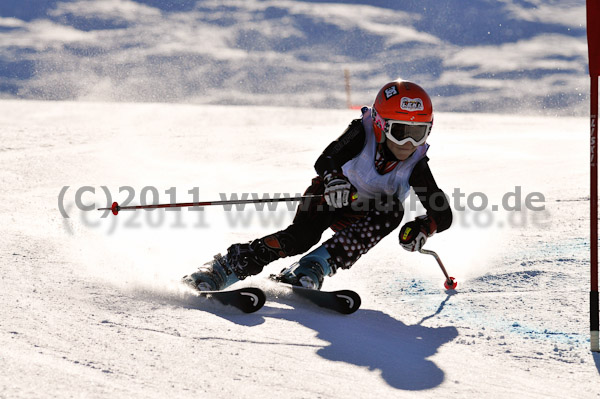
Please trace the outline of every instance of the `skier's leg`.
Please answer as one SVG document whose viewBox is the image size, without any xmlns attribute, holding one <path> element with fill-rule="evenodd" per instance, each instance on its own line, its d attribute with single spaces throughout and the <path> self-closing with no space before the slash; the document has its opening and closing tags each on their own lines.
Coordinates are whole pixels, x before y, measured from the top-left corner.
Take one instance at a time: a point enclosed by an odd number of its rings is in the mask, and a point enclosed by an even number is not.
<svg viewBox="0 0 600 399">
<path fill-rule="evenodd" d="M 309 198 L 300 203 L 297 213 L 292 224 L 286 229 L 248 243 L 242 243 L 234 244 L 229 247 L 225 256 L 216 255 L 214 260 L 200 267 L 198 271 L 183 278 L 185 282 L 200 289 L 221 290 L 241 279 L 260 273 L 264 266 L 278 259 L 305 252 L 319 242 L 322 234 L 335 220 L 336 212 L 329 209 L 322 198 Z M 324 189 L 322 179 L 315 178 L 305 194 L 322 194 Z"/>
<path fill-rule="evenodd" d="M 200 290 L 221 290 L 226 288 L 237 281 L 261 272 L 264 266 L 273 261 L 288 255 L 294 238 L 282 231 L 247 243 L 240 243 L 231 245 L 224 256 L 217 254 L 213 260 L 202 265 L 196 272 L 183 277 L 184 282 Z"/>
<path fill-rule="evenodd" d="M 377 207 L 374 201 L 370 204 L 372 211 L 347 208 L 336 211 L 334 219 L 330 222 L 330 226 L 336 233 L 333 238 L 301 258 L 298 262 L 281 271 L 279 275 L 273 276 L 276 280 L 313 289 L 321 289 L 324 276 L 332 276 L 336 272 L 338 267 L 344 267 L 350 260 L 353 264 L 360 256 L 353 253 L 348 254 L 343 246 L 339 249 L 335 244 L 339 239 L 353 241 L 358 241 L 350 247 L 362 246 L 366 248 L 363 253 L 377 242 L 372 242 L 373 234 L 369 232 L 365 234 L 359 234 L 361 240 L 354 240 L 354 232 L 377 230 L 381 237 L 375 236 L 378 241 L 398 226 L 403 215 L 402 205 L 392 198 L 384 201 L 379 201 Z M 339 253 L 340 249 L 346 251 L 334 259 L 332 254 Z M 327 244 L 334 249 L 330 253 Z"/>
<path fill-rule="evenodd" d="M 389 198 L 383 202 L 380 202 L 377 206 L 373 205 L 374 209 L 370 210 L 365 216 L 354 223 L 337 232 L 329 239 L 322 244 L 331 256 L 331 262 L 338 268 L 347 269 L 351 267 L 362 255 L 366 253 L 387 235 L 398 227 L 404 215 L 402 204 L 398 199 L 393 198 Z"/>
<path fill-rule="evenodd" d="M 276 280 L 313 289 L 321 289 L 324 277 L 334 275 L 339 267 L 348 268 L 386 235 L 398 226 L 403 216 L 402 205 L 392 200 L 389 207 L 380 204 L 381 210 L 375 210 L 368 212 L 346 211 L 331 227 L 337 232 L 333 237 L 289 267 L 281 271 L 279 275 L 275 276 Z"/>
<path fill-rule="evenodd" d="M 227 259 L 237 276 L 241 279 L 251 275 L 259 274 L 266 265 L 278 259 L 303 253 L 320 241 L 322 234 L 334 221 L 338 214 L 327 206 L 323 197 L 306 199 L 299 206 L 293 223 L 285 229 L 275 233 L 253 241 L 249 243 L 235 244 L 228 248 Z M 315 178 L 304 194 L 322 194 L 324 187 L 322 178 Z"/>
</svg>

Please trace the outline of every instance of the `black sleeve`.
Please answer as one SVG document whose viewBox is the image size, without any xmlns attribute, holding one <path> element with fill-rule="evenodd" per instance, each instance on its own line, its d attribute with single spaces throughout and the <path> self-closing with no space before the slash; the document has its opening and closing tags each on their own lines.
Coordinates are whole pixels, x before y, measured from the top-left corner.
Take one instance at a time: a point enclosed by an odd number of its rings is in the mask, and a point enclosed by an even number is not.
<svg viewBox="0 0 600 399">
<path fill-rule="evenodd" d="M 449 202 L 445 194 L 437 185 L 428 164 L 428 158 L 424 157 L 416 165 L 409 179 L 409 183 L 413 188 L 423 206 L 425 207 L 428 216 L 434 220 L 437 225 L 437 232 L 441 232 L 447 229 L 451 226 L 453 217 Z"/>
<path fill-rule="evenodd" d="M 366 134 L 361 119 L 355 119 L 351 123 L 341 136 L 331 143 L 323 152 L 317 160 L 315 164 L 315 169 L 319 176 L 323 177 L 329 173 L 341 173 L 341 169 L 344 164 L 355 157 L 360 154 L 366 142 Z"/>
</svg>

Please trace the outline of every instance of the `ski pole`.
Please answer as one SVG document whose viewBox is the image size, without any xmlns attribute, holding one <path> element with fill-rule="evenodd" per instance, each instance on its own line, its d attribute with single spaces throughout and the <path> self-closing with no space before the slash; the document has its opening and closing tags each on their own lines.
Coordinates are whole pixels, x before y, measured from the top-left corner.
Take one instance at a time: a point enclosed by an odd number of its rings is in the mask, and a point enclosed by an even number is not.
<svg viewBox="0 0 600 399">
<path fill-rule="evenodd" d="M 111 210 L 114 215 L 117 215 L 119 211 L 124 210 L 150 209 L 165 208 L 192 207 L 219 205 L 231 205 L 242 204 L 263 203 L 286 202 L 302 201 L 300 200 L 315 198 L 321 198 L 323 195 L 306 195 L 298 197 L 268 198 L 256 199 L 226 200 L 195 202 L 183 203 L 161 204 L 147 205 L 125 206 L 121 206 L 115 201 L 110 208 L 98 208 L 99 211 L 107 210 Z"/>
<path fill-rule="evenodd" d="M 424 254 L 432 255 L 436 260 L 446 278 L 446 280 L 444 284 L 444 286 L 447 290 L 454 289 L 456 288 L 457 284 L 457 283 L 454 278 L 449 276 L 440 258 L 437 254 L 437 253 L 431 250 L 427 250 L 422 248 L 418 251 Z"/>
</svg>

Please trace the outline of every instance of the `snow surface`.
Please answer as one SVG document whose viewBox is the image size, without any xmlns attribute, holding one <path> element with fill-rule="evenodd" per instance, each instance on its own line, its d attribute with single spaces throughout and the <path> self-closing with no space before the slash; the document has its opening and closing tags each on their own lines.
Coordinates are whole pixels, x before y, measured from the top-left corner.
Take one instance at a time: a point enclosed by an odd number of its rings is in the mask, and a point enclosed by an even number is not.
<svg viewBox="0 0 600 399">
<path fill-rule="evenodd" d="M 226 211 L 220 206 L 203 210 L 122 212 L 116 217 L 94 210 L 80 211 L 75 202 L 78 188 L 89 187 L 81 196 L 82 204 L 98 207 L 128 198 L 127 185 L 135 191 L 134 205 L 157 189 L 159 202 L 169 202 L 172 191 L 178 202 L 190 202 L 195 187 L 201 200 L 220 199 L 220 194 L 302 193 L 313 175 L 312 164 L 326 145 L 341 133 L 358 111 L 291 108 L 17 101 L 0 101 L 0 213 L 2 278 L 0 282 L 0 397 L 21 398 L 47 397 L 374 398 L 514 398 L 599 398 L 600 359 L 589 352 L 588 309 L 589 274 L 588 123 L 585 118 L 438 113 L 430 141 L 431 166 L 439 184 L 450 196 L 456 188 L 466 195 L 452 207 L 466 206 L 469 195 L 479 193 L 471 205 L 476 207 L 484 193 L 490 201 L 483 211 L 456 211 L 453 228 L 430 239 L 426 246 L 437 251 L 459 284 L 456 292 L 444 292 L 442 275 L 432 257 L 402 251 L 393 232 L 354 266 L 327 280 L 324 289 L 350 288 L 362 294 L 363 306 L 354 315 L 344 316 L 322 310 L 285 295 L 264 278 L 296 259 L 277 260 L 260 275 L 238 283 L 261 286 L 270 297 L 262 311 L 248 315 L 201 300 L 178 284 L 178 279 L 234 242 L 249 240 L 285 227 L 294 215 L 284 204 L 272 212 Z M 521 187 L 522 201 L 531 193 L 543 194 L 545 210 L 492 211 L 516 187 Z M 417 206 L 406 218 L 420 214 Z"/>
</svg>

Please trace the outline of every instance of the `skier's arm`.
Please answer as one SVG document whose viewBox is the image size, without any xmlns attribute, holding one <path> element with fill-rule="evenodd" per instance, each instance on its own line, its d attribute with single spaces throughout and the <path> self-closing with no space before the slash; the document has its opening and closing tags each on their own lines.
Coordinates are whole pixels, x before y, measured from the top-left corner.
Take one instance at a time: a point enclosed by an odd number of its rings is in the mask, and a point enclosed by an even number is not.
<svg viewBox="0 0 600 399">
<path fill-rule="evenodd" d="M 317 160 L 315 164 L 315 169 L 319 176 L 324 177 L 330 174 L 342 174 L 342 166 L 347 162 L 360 154 L 366 142 L 366 135 L 360 118 L 352 121 L 343 134 L 328 146 Z"/>
<path fill-rule="evenodd" d="M 452 223 L 453 215 L 447 198 L 443 191 L 437 185 L 428 164 L 429 159 L 425 157 L 418 162 L 413 171 L 409 179 L 409 184 L 412 186 L 420 201 L 427 211 L 427 216 L 433 220 L 437 227 L 437 232 L 443 231 L 449 228 Z"/>
</svg>

